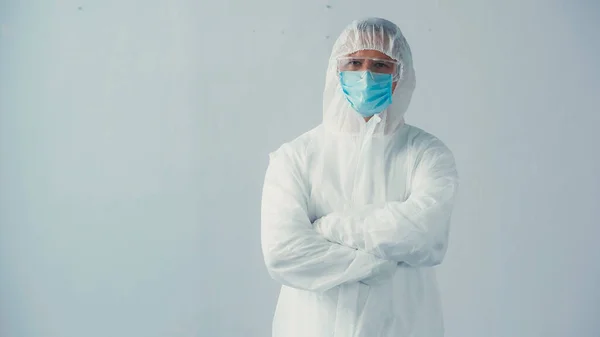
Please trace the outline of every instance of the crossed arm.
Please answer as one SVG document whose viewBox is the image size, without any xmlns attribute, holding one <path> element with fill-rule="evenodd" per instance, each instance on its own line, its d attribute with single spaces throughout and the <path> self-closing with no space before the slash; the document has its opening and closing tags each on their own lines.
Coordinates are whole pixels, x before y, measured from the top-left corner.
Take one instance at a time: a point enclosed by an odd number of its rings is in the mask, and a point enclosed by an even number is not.
<svg viewBox="0 0 600 337">
<path fill-rule="evenodd" d="M 302 175 L 286 147 L 272 154 L 265 178 L 261 210 L 261 243 L 266 266 L 271 276 L 283 284 L 296 288 L 315 291 L 325 291 L 345 283 L 362 281 L 388 273 L 400 263 L 416 266 L 430 266 L 440 263 L 446 251 L 449 221 L 458 183 L 453 157 L 450 151 L 440 143 L 425 150 L 415 172 L 410 196 L 405 202 L 388 202 L 376 205 L 368 205 L 352 212 L 340 213 L 334 212 L 316 221 L 313 228 L 307 214 L 308 191 Z"/>
<path fill-rule="evenodd" d="M 358 282 L 382 273 L 390 272 L 398 266 L 396 262 L 386 260 L 360 250 L 329 241 L 315 230 L 307 214 L 307 188 L 294 160 L 287 152 L 287 148 L 283 148 L 271 155 L 264 182 L 261 210 L 261 241 L 263 255 L 267 269 L 272 278 L 287 286 L 312 291 L 325 291 L 345 283 Z"/>
<path fill-rule="evenodd" d="M 407 200 L 402 202 L 396 201 L 370 205 L 348 212 L 334 212 L 316 221 L 314 228 L 328 240 L 374 255 L 383 259 L 401 262 L 413 267 L 432 266 L 441 263 L 446 252 L 451 214 L 458 186 L 458 177 L 452 153 L 439 141 L 435 141 L 423 153 L 414 173 L 411 193 Z"/>
</svg>

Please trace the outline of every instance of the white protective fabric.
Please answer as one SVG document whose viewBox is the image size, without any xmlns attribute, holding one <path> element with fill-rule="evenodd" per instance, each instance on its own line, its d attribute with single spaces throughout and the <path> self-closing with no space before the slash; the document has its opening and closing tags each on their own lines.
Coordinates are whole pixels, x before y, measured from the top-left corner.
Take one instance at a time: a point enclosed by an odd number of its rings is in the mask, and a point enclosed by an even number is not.
<svg viewBox="0 0 600 337">
<path fill-rule="evenodd" d="M 282 285 L 273 323 L 273 337 L 438 337 L 443 335 L 441 305 L 433 266 L 441 262 L 446 252 L 450 218 L 458 184 L 458 178 L 452 153 L 439 139 L 417 128 L 404 123 L 403 117 L 415 86 L 415 78 L 409 46 L 396 25 L 383 19 L 372 18 L 353 22 L 346 28 L 336 42 L 331 55 L 325 86 L 322 124 L 271 153 L 264 184 L 261 211 L 261 238 L 264 258 L 269 274 Z M 364 49 L 375 49 L 403 63 L 403 75 L 394 93 L 392 105 L 385 111 L 366 122 L 347 103 L 340 88 L 335 58 Z"/>
</svg>

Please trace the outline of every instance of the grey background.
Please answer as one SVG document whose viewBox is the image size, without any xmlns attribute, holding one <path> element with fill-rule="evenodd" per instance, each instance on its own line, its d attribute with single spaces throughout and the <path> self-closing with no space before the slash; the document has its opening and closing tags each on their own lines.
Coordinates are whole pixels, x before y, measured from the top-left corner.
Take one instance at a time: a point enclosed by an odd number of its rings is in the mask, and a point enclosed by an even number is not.
<svg viewBox="0 0 600 337">
<path fill-rule="evenodd" d="M 439 271 L 448 337 L 519 337 L 600 336 L 600 254 L 598 250 L 600 206 L 600 98 L 600 3 L 596 1 L 367 0 L 280 1 L 274 0 L 172 1 L 0 1 L 0 337 L 189 337 L 268 336 L 278 288 L 262 266 L 259 242 L 259 210 L 262 181 L 269 152 L 319 123 L 326 62 L 335 37 L 351 19 L 374 15 L 388 18 L 400 24 L 413 49 L 418 83 L 406 120 L 442 138 L 456 154 L 462 179 L 459 202 L 455 209 L 449 253 Z"/>
</svg>

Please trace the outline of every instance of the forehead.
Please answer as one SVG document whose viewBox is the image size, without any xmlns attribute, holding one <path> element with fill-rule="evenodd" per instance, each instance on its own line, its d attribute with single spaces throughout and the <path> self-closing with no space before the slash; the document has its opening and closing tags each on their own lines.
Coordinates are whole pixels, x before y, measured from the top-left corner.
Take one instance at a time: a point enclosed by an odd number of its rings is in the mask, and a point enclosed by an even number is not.
<svg viewBox="0 0 600 337">
<path fill-rule="evenodd" d="M 347 55 L 347 56 L 352 57 L 358 57 L 373 58 L 387 60 L 393 60 L 392 58 L 385 54 L 379 51 L 373 50 L 362 50 L 355 52 Z"/>
</svg>

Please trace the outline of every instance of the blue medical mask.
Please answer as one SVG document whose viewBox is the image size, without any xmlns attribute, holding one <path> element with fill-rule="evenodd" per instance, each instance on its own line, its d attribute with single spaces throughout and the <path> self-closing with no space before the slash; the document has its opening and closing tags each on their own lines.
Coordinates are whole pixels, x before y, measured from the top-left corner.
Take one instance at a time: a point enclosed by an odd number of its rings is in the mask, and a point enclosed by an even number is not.
<svg viewBox="0 0 600 337">
<path fill-rule="evenodd" d="M 389 74 L 375 73 L 368 71 L 340 71 L 340 78 L 341 86 L 347 100 L 353 108 L 357 112 L 364 117 L 370 117 L 383 111 L 392 103 L 392 93 L 393 75 Z"/>
</svg>

